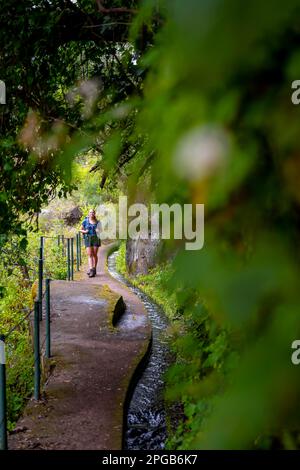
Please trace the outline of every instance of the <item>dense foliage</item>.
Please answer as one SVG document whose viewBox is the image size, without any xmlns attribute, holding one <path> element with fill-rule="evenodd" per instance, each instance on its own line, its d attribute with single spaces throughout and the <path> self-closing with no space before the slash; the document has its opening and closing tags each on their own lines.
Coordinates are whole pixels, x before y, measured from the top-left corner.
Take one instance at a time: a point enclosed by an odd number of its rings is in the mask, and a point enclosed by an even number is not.
<svg viewBox="0 0 300 470">
<path fill-rule="evenodd" d="M 292 341 L 299 336 L 299 296 L 297 286 L 298 276 L 299 201 L 297 185 L 299 144 L 297 137 L 299 126 L 299 110 L 291 102 L 291 83 L 299 73 L 299 34 L 297 26 L 298 10 L 297 2 L 288 1 L 283 12 L 279 2 L 273 1 L 271 13 L 268 5 L 259 2 L 243 5 L 238 1 L 208 2 L 169 3 L 168 21 L 158 37 L 156 47 L 147 57 L 150 70 L 145 86 L 145 98 L 137 121 L 138 129 L 148 132 L 147 150 L 156 152 L 152 168 L 153 183 L 158 201 L 206 203 L 205 248 L 196 254 L 179 249 L 173 264 L 174 273 L 169 292 L 177 292 L 178 303 L 187 327 L 186 334 L 177 340 L 178 362 L 171 370 L 169 397 L 184 401 L 187 420 L 179 430 L 173 444 L 182 448 L 246 448 L 272 446 L 295 447 L 299 445 L 297 398 L 299 391 L 299 373 L 290 360 Z"/>
<path fill-rule="evenodd" d="M 128 32 L 129 21 L 135 10 L 136 2 L 132 0 L 125 2 L 114 1 L 111 9 L 104 8 L 100 1 L 86 0 L 75 2 L 70 0 L 40 1 L 28 0 L 20 2 L 16 0 L 1 1 L 0 12 L 0 75 L 7 87 L 7 105 L 1 105 L 1 115 L 0 128 L 1 132 L 0 153 L 1 183 L 0 214 L 2 241 L 8 233 L 22 231 L 22 227 L 19 223 L 21 214 L 30 222 L 43 205 L 51 198 L 68 194 L 73 187 L 71 180 L 71 161 L 75 150 L 68 144 L 68 152 L 62 156 L 61 151 L 69 141 L 70 136 L 78 131 L 76 150 L 86 147 L 86 135 L 81 128 L 85 122 L 90 129 L 94 127 L 86 123 L 94 107 L 95 96 L 104 89 L 102 107 L 125 96 L 137 87 L 141 71 L 137 72 L 131 59 L 130 46 L 126 43 L 123 56 L 119 58 L 119 50 Z M 148 36 L 145 31 L 140 47 L 144 47 Z M 115 96 L 116 83 L 119 89 Z M 100 143 L 93 142 L 95 147 Z M 89 84 L 84 83 L 90 78 Z"/>
</svg>

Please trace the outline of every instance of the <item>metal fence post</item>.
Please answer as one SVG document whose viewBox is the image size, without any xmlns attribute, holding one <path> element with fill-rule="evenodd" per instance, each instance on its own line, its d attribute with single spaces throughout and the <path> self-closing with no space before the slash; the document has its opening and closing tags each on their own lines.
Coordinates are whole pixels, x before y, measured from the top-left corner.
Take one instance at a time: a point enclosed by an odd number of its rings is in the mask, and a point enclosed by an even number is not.
<svg viewBox="0 0 300 470">
<path fill-rule="evenodd" d="M 63 257 L 65 253 L 64 240 L 64 235 L 61 236 L 62 246 L 62 255 Z"/>
<path fill-rule="evenodd" d="M 40 395 L 40 336 L 39 313 L 39 302 L 35 302 L 34 307 L 34 398 L 39 401 Z"/>
<path fill-rule="evenodd" d="M 49 358 L 51 357 L 51 342 L 50 317 L 51 313 L 50 312 L 50 279 L 48 278 L 47 277 L 45 281 L 46 289 L 45 297 L 46 311 L 46 357 Z"/>
<path fill-rule="evenodd" d="M 81 270 L 80 269 L 80 261 L 79 257 L 80 259 L 79 250 L 79 235 L 77 232 L 76 237 L 76 263 L 77 271 Z"/>
<path fill-rule="evenodd" d="M 71 277 L 70 262 L 70 240 L 71 239 L 67 238 L 67 279 L 69 282 Z"/>
<path fill-rule="evenodd" d="M 5 339 L 4 335 L 0 335 L 0 450 L 7 450 L 7 411 L 6 390 L 6 369 L 5 346 Z"/>
<path fill-rule="evenodd" d="M 81 232 L 78 233 L 79 245 L 79 261 L 81 267 L 82 261 L 82 257 L 81 242 Z"/>
<path fill-rule="evenodd" d="M 39 271 L 38 290 L 39 312 L 39 317 L 41 321 L 42 319 L 42 307 L 43 287 L 43 262 L 44 246 L 44 242 L 43 235 L 40 239 L 39 259 Z"/>
<path fill-rule="evenodd" d="M 57 244 L 59 248 L 60 245 L 60 235 L 58 235 L 57 240 Z"/>
<path fill-rule="evenodd" d="M 74 280 L 74 239 L 72 236 L 71 241 L 71 280 Z"/>
</svg>

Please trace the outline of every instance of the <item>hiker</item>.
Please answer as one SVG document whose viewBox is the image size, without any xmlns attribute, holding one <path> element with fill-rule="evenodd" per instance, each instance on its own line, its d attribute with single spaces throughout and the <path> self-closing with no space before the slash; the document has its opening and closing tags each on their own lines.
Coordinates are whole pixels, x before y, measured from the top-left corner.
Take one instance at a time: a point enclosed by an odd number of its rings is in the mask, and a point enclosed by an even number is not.
<svg viewBox="0 0 300 470">
<path fill-rule="evenodd" d="M 82 225 L 80 230 L 83 234 L 84 239 L 88 257 L 89 269 L 87 273 L 90 278 L 95 277 L 98 259 L 98 250 L 101 244 L 100 235 L 101 228 L 101 224 L 96 217 L 95 210 L 91 209 L 87 217 L 83 220 Z"/>
</svg>

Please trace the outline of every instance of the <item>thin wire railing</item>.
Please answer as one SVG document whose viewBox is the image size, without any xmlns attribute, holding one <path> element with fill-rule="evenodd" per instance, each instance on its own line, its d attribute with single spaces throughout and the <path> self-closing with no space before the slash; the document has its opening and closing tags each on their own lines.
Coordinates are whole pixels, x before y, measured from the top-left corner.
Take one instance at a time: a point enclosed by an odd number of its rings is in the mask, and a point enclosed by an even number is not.
<svg viewBox="0 0 300 470">
<path fill-rule="evenodd" d="M 74 265 L 76 262 L 76 268 L 78 272 L 82 263 L 82 251 L 81 235 L 80 231 L 75 237 L 65 237 L 64 235 L 52 236 L 40 236 L 39 256 L 34 258 L 38 267 L 38 286 L 36 299 L 34 302 L 34 308 L 30 310 L 25 308 L 26 314 L 17 324 L 10 328 L 6 334 L 0 334 L 0 450 L 8 450 L 7 433 L 7 410 L 6 357 L 6 346 L 13 333 L 19 329 L 33 314 L 33 344 L 34 366 L 34 399 L 38 401 L 40 399 L 41 385 L 41 351 L 45 347 L 45 357 L 49 359 L 51 356 L 51 316 L 50 309 L 51 305 L 50 288 L 50 284 L 51 280 L 49 275 L 51 270 L 47 268 L 45 252 L 45 239 L 51 239 L 56 240 L 57 246 L 62 248 L 62 256 L 66 258 L 66 277 L 68 281 L 74 280 Z M 43 319 L 43 299 L 45 298 L 45 335 L 42 345 L 40 338 L 40 323 Z M 76 256 L 74 256 L 74 240 L 75 242 Z"/>
</svg>

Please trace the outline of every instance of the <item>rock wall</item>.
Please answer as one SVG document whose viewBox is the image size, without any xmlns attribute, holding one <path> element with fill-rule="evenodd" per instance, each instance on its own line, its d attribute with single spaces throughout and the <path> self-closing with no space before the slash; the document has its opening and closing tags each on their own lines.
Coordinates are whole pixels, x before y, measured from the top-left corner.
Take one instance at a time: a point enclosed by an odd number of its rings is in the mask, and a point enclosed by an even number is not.
<svg viewBox="0 0 300 470">
<path fill-rule="evenodd" d="M 79 206 L 75 206 L 67 211 L 63 214 L 63 218 L 66 224 L 70 226 L 72 226 L 76 224 L 82 220 L 83 215 L 82 211 Z"/>
<path fill-rule="evenodd" d="M 152 239 L 145 240 L 140 238 L 135 240 L 128 239 L 126 245 L 126 264 L 129 274 L 135 275 L 138 274 L 147 274 L 150 268 L 152 268 L 156 265 L 157 257 L 160 241 L 158 240 L 150 240 Z"/>
</svg>

